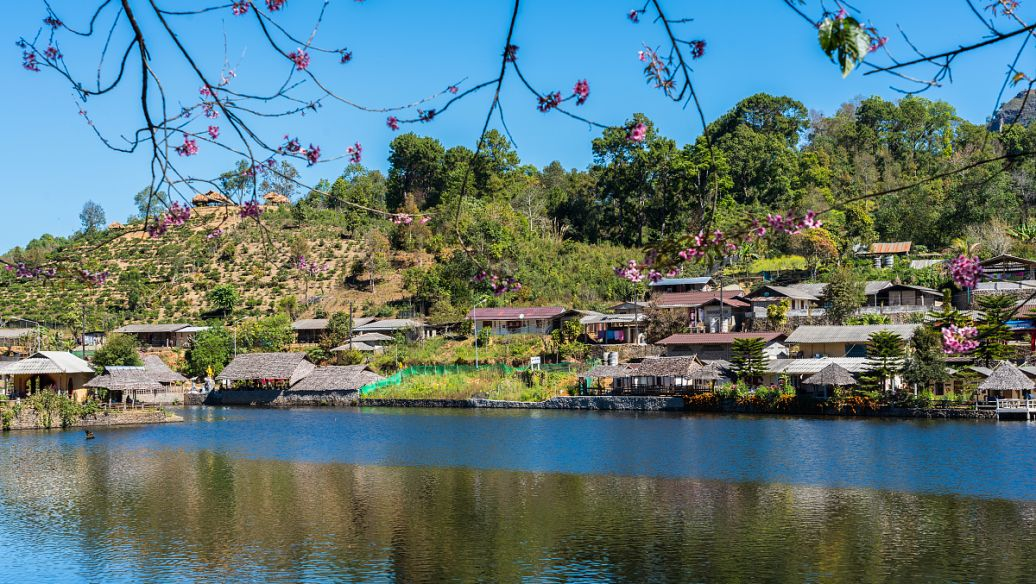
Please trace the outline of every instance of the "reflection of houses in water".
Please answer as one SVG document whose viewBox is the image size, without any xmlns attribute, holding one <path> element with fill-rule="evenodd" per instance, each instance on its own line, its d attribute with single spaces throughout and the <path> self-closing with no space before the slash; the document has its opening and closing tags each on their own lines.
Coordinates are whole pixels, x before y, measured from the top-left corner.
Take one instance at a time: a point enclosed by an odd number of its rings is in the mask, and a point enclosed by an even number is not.
<svg viewBox="0 0 1036 584">
<path fill-rule="evenodd" d="M 8 380 L 7 393 L 14 397 L 25 397 L 34 392 L 47 390 L 66 395 L 80 401 L 85 400 L 88 390 L 83 386 L 95 373 L 93 368 L 86 361 L 68 352 L 40 351 L 23 360 L 11 363 L 0 369 L 0 374 Z"/>
</svg>

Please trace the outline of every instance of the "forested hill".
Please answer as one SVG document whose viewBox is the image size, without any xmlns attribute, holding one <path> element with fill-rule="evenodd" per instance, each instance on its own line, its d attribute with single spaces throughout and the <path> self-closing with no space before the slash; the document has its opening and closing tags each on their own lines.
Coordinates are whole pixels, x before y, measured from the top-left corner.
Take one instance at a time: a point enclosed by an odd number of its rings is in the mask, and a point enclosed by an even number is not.
<svg viewBox="0 0 1036 584">
<path fill-rule="evenodd" d="M 288 195 L 294 203 L 264 212 L 261 225 L 239 220 L 235 209 L 198 210 L 186 224 L 154 239 L 138 233 L 102 243 L 121 231 L 107 228 L 102 208 L 84 207 L 82 231 L 69 238 L 42 237 L 7 254 L 6 260 L 40 266 L 59 258 L 67 269 L 111 272 L 106 286 L 90 288 L 65 278 L 20 280 L 12 270 L 0 274 L 1 315 L 53 320 L 80 318 L 84 305 L 95 325 L 130 320 L 202 319 L 230 298 L 233 318 L 277 312 L 310 315 L 341 309 L 349 303 L 369 314 L 424 312 L 433 320 L 456 320 L 491 290 L 481 271 L 515 278 L 522 286 L 499 296 L 489 295 L 488 304 L 555 304 L 595 309 L 632 295 L 634 285 L 613 276 L 613 268 L 625 260 L 642 258 L 641 246 L 701 227 L 702 213 L 717 195 L 716 222 L 724 228 L 770 212 L 835 209 L 824 215 L 825 226 L 804 236 L 776 237 L 747 249 L 737 260 L 744 265 L 794 255 L 821 269 L 858 245 L 879 241 L 914 241 L 915 250 L 943 250 L 964 238 L 988 255 L 1014 245 L 1029 246 L 1036 229 L 1024 225 L 1036 197 L 1033 160 L 1021 159 L 1006 174 L 998 164 L 977 164 L 1007 152 L 1036 150 L 1036 126 L 1013 125 L 1003 133 L 961 119 L 950 104 L 908 96 L 895 103 L 875 96 L 844 105 L 828 116 L 810 112 L 805 104 L 792 98 L 759 94 L 746 98 L 708 126 L 712 149 L 702 139 L 683 145 L 657 132 L 651 121 L 638 113 L 623 127 L 605 129 L 590 145 L 594 162 L 585 169 L 566 169 L 557 161 L 541 168 L 524 163 L 505 136 L 491 130 L 478 160 L 463 146 L 447 148 L 436 139 L 407 133 L 392 140 L 387 174 L 355 164 L 334 171 L 312 192 L 299 191 L 291 180 L 269 174 L 257 185 L 240 167 L 228 170 L 219 182 L 220 190 L 237 202 L 270 190 Z M 403 223 L 360 210 L 358 206 L 431 219 Z M 138 230 L 149 199 L 144 190 L 136 195 L 140 213 L 127 224 Z M 647 131 L 643 141 L 630 140 L 628 128 L 643 122 Z M 320 267 L 315 272 L 299 269 L 299 256 Z M 297 171 L 282 161 L 279 173 L 292 178 Z M 700 266 L 690 266 L 684 274 L 701 273 Z"/>
<path fill-rule="evenodd" d="M 1036 90 L 1026 90 L 1019 93 L 1013 98 L 1001 105 L 990 121 L 989 127 L 995 131 L 1000 130 L 1012 124 L 1018 124 L 1029 127 L 1036 118 Z"/>
</svg>

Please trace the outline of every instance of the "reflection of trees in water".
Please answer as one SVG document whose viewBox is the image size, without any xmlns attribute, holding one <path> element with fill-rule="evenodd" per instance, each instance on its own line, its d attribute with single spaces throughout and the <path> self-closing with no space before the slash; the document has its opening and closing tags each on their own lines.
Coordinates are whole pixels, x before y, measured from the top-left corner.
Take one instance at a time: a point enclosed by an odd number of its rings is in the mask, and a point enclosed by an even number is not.
<svg viewBox="0 0 1036 584">
<path fill-rule="evenodd" d="M 360 579 L 387 573 L 403 581 L 502 580 L 579 571 L 590 577 L 641 580 L 647 575 L 669 580 L 740 580 L 751 574 L 779 581 L 799 581 L 811 574 L 858 581 L 966 579 L 968 575 L 997 580 L 1017 580 L 1027 573 L 1026 554 L 1034 548 L 1034 504 L 872 491 L 642 478 L 426 468 L 396 468 L 233 459 L 215 452 L 154 452 L 126 457 L 75 449 L 31 457 L 5 456 L 9 464 L 0 465 L 0 485 L 13 494 L 4 505 L 6 520 L 35 523 L 37 540 L 73 533 L 78 554 L 117 573 L 120 568 L 140 577 L 187 573 L 202 579 L 334 577 Z"/>
</svg>

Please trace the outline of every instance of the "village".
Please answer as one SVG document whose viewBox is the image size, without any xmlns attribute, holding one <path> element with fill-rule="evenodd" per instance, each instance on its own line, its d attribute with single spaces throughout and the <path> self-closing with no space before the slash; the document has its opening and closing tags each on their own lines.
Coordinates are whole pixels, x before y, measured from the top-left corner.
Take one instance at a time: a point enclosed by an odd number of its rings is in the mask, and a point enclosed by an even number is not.
<svg viewBox="0 0 1036 584">
<path fill-rule="evenodd" d="M 77 351 L 48 351 L 40 324 L 11 317 L 0 331 L 5 363 L 0 368 L 9 405 L 50 392 L 76 404 L 97 403 L 83 412 L 196 404 L 295 406 L 318 405 L 441 405 L 444 398 L 466 407 L 472 398 L 527 405 L 552 401 L 551 407 L 678 409 L 752 412 L 869 414 L 910 411 L 919 416 L 1029 418 L 1036 414 L 1036 364 L 1029 360 L 1036 347 L 1036 319 L 1027 313 L 1036 284 L 1036 260 L 1004 254 L 980 262 L 981 279 L 972 290 L 942 290 L 887 281 L 860 281 L 857 304 L 839 319 L 830 283 L 795 280 L 801 273 L 774 274 L 749 283 L 711 276 L 662 278 L 648 282 L 642 297 L 629 298 L 600 311 L 551 306 L 473 306 L 464 322 L 431 324 L 416 316 L 385 318 L 339 314 L 326 318 L 300 318 L 291 323 L 290 342 L 283 351 L 239 351 L 235 330 L 230 354 L 206 367 L 205 375 L 183 375 L 184 359 L 211 327 L 203 323 L 133 323 L 106 331 L 81 331 Z M 878 267 L 905 261 L 916 267 L 942 269 L 947 260 L 910 257 L 910 242 L 872 244 L 860 256 Z M 946 327 L 975 324 L 983 331 L 969 351 L 957 355 L 947 350 Z M 97 364 L 98 353 L 114 346 L 121 356 Z M 486 388 L 518 384 L 520 391 L 497 395 Z M 656 398 L 644 401 L 608 402 L 617 397 Z M 442 378 L 452 376 L 453 391 L 444 393 Z M 422 354 L 441 353 L 434 361 L 420 362 Z"/>
</svg>

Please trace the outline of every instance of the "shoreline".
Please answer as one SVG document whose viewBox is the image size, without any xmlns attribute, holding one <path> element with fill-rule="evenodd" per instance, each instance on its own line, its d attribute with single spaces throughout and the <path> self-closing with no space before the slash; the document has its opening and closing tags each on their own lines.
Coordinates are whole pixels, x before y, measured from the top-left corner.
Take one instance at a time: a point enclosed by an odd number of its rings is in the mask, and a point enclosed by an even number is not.
<svg viewBox="0 0 1036 584">
<path fill-rule="evenodd" d="M 663 412 L 686 412 L 726 414 L 786 415 L 887 418 L 998 420 L 994 410 L 901 408 L 885 408 L 855 412 L 838 410 L 832 407 L 790 408 L 780 411 L 741 405 L 729 399 L 709 407 L 697 407 L 683 396 L 560 396 L 537 402 L 504 401 L 481 398 L 453 399 L 408 399 L 360 397 L 356 390 L 293 391 L 287 390 L 236 390 L 232 391 L 215 391 L 208 394 L 185 394 L 184 405 L 241 406 L 278 408 L 311 407 L 405 407 L 420 408 L 577 410 Z"/>
<path fill-rule="evenodd" d="M 51 411 L 50 416 L 42 416 L 32 408 L 27 408 L 11 419 L 9 423 L 4 425 L 3 431 L 64 429 L 91 428 L 117 426 L 144 425 L 183 422 L 183 418 L 164 409 L 113 411 L 91 414 L 68 424 L 63 424 L 59 414 Z"/>
</svg>

